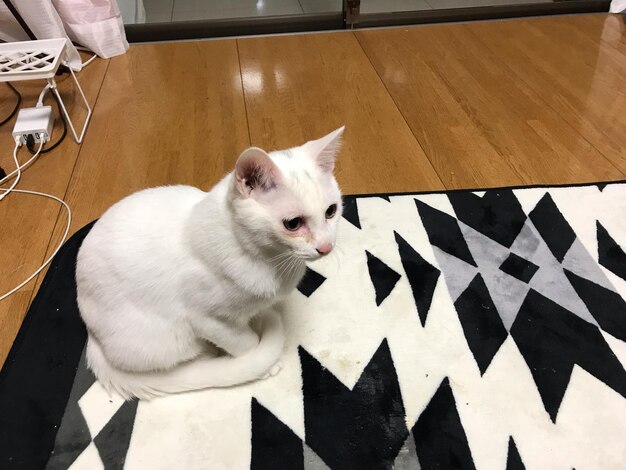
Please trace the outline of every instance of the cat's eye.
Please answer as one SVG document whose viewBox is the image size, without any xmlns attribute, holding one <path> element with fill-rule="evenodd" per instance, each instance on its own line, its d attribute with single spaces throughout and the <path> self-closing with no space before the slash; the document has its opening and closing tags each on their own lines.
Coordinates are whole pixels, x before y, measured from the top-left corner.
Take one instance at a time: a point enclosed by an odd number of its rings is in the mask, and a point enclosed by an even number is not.
<svg viewBox="0 0 626 470">
<path fill-rule="evenodd" d="M 325 215 L 327 219 L 333 218 L 336 213 L 337 207 L 337 205 L 335 204 L 331 204 L 326 211 Z"/>
<path fill-rule="evenodd" d="M 303 220 L 302 217 L 297 217 L 295 218 L 282 221 L 284 226 L 287 230 L 291 231 L 295 231 L 299 229 L 303 224 Z"/>
</svg>

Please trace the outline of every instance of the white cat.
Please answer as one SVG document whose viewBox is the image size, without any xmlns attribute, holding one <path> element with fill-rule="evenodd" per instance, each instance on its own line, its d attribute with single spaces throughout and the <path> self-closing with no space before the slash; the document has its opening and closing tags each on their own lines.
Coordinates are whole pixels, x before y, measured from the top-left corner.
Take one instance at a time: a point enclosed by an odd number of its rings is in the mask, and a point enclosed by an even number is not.
<svg viewBox="0 0 626 470">
<path fill-rule="evenodd" d="M 76 275 L 79 310 L 88 330 L 87 358 L 89 366 L 102 384 L 126 397 L 150 398 L 158 395 L 239 384 L 272 375 L 279 370 L 284 340 L 280 315 L 271 307 L 296 288 L 305 273 L 305 262 L 328 254 L 334 247 L 338 220 L 342 210 L 340 190 L 333 175 L 334 163 L 343 132 L 341 128 L 322 138 L 288 150 L 268 153 L 258 148 L 249 148 L 240 155 L 234 170 L 207 193 L 190 186 L 159 187 L 138 192 L 113 205 L 96 223 L 85 239 L 78 254 Z M 209 351 L 216 346 L 226 353 L 218 358 Z"/>
</svg>

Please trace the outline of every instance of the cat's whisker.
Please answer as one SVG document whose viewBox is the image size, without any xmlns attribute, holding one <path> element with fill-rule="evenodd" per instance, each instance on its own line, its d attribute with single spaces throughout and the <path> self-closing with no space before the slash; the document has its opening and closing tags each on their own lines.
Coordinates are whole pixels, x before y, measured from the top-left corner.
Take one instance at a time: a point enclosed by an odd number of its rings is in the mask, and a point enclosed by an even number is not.
<svg viewBox="0 0 626 470">
<path fill-rule="evenodd" d="M 282 274 L 286 274 L 290 268 L 291 264 L 294 262 L 295 258 L 291 257 L 289 257 L 284 260 L 280 265 L 280 273 Z"/>
<path fill-rule="evenodd" d="M 291 256 L 291 253 L 287 252 L 281 252 L 276 255 L 270 258 L 269 261 L 272 261 L 286 257 Z"/>
<path fill-rule="evenodd" d="M 342 246 L 338 243 L 336 242 L 334 249 L 331 253 L 332 254 L 337 254 L 339 251 L 342 255 L 344 252 Z"/>
<path fill-rule="evenodd" d="M 288 272 L 292 264 L 295 260 L 295 258 L 291 256 L 290 257 L 286 259 L 282 264 L 281 262 L 281 267 L 279 271 L 279 276 L 284 277 L 288 277 Z"/>
<path fill-rule="evenodd" d="M 294 258 L 294 261 L 290 270 L 289 274 L 290 278 L 296 271 L 300 265 L 302 260 L 298 258 Z"/>
<path fill-rule="evenodd" d="M 291 254 L 287 252 L 282 252 L 284 253 L 279 253 L 279 254 L 273 257 L 268 260 L 270 264 L 272 264 L 276 262 L 279 262 L 291 256 Z"/>
<path fill-rule="evenodd" d="M 300 263 L 301 260 L 298 258 L 293 258 L 293 262 L 291 264 L 288 272 L 288 276 L 289 278 L 292 277 L 298 267 L 299 267 Z"/>
<path fill-rule="evenodd" d="M 277 268 L 279 267 L 283 264 L 289 260 L 289 257 L 284 257 L 282 258 L 277 260 L 275 265 L 273 266 Z"/>
<path fill-rule="evenodd" d="M 280 257 L 276 260 L 276 264 L 274 265 L 275 269 L 277 269 L 290 260 L 292 256 L 291 253 L 284 253 L 282 257 Z"/>
<path fill-rule="evenodd" d="M 340 247 L 336 246 L 334 251 L 330 254 L 331 259 L 336 263 L 336 267 L 339 271 L 341 267 L 341 263 L 342 255 L 344 255 L 343 251 Z"/>
<path fill-rule="evenodd" d="M 293 262 L 291 262 L 286 265 L 284 270 L 282 272 L 282 277 L 285 278 L 289 278 L 289 273 Z"/>
<path fill-rule="evenodd" d="M 280 269 L 278 273 L 279 277 L 285 278 L 289 264 L 290 263 L 285 263 Z"/>
</svg>

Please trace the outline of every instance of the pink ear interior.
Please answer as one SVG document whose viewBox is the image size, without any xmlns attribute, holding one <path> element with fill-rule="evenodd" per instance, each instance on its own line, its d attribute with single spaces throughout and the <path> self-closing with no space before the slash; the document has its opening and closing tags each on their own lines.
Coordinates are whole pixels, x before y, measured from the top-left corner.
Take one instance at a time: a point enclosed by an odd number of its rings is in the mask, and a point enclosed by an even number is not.
<svg viewBox="0 0 626 470">
<path fill-rule="evenodd" d="M 345 127 L 344 126 L 313 142 L 316 153 L 316 161 L 319 167 L 325 172 L 332 173 L 334 169 L 336 158 L 342 142 L 342 138 Z"/>
<path fill-rule="evenodd" d="M 261 191 L 268 191 L 272 189 L 276 186 L 279 176 L 279 170 L 266 152 L 258 148 L 253 147 L 244 151 L 237 160 L 235 172 L 236 182 L 236 186 L 239 192 L 245 196 L 249 196 L 254 190 Z"/>
</svg>

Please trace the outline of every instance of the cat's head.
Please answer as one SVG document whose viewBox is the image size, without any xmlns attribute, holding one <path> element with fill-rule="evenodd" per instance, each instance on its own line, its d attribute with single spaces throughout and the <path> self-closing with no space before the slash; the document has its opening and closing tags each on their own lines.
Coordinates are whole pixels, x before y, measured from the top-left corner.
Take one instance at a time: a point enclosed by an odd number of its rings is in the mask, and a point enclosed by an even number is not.
<svg viewBox="0 0 626 470">
<path fill-rule="evenodd" d="M 233 206 L 236 224 L 245 232 L 245 240 L 270 253 L 286 253 L 304 260 L 316 259 L 331 252 L 335 245 L 337 225 L 342 212 L 341 193 L 333 174 L 337 153 L 339 149 L 344 128 L 342 127 L 321 138 L 287 150 L 268 153 L 258 148 L 249 148 L 242 153 L 237 162 L 234 174 Z"/>
</svg>

